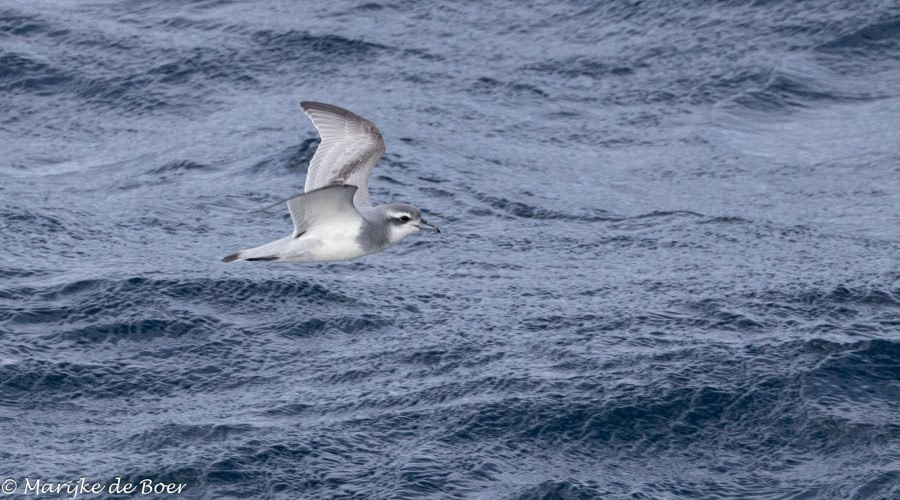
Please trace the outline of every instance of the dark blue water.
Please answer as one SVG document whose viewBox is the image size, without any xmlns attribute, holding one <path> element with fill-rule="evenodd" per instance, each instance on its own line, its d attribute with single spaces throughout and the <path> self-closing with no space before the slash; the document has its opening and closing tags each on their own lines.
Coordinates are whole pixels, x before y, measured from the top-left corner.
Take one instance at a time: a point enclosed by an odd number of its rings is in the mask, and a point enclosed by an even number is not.
<svg viewBox="0 0 900 500">
<path fill-rule="evenodd" d="M 15 497 L 64 498 L 24 492 L 25 481 L 162 482 L 185 484 L 182 494 L 157 498 L 476 498 L 480 499 L 697 498 L 899 498 L 900 485 L 900 8 L 895 1 L 755 2 L 304 2 L 4 0 L 0 9 L 0 478 L 18 481 Z M 373 200 L 415 203 L 445 234 L 411 237 L 395 248 L 354 262 L 322 265 L 220 263 L 222 256 L 284 236 L 292 229 L 286 210 L 256 210 L 300 192 L 318 134 L 298 108 L 301 100 L 334 102 L 376 122 L 389 150 L 372 179 Z"/>
</svg>

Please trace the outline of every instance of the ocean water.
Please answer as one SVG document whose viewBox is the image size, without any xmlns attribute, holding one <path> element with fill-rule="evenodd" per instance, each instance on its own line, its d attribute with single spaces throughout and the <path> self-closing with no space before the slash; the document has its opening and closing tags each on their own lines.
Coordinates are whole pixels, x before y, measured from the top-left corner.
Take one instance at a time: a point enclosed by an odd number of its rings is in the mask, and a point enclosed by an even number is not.
<svg viewBox="0 0 900 500">
<path fill-rule="evenodd" d="M 66 494 L 25 490 L 37 480 L 57 485 L 83 478 L 104 488 L 76 498 L 108 498 L 115 481 L 183 484 L 181 493 L 119 495 L 114 498 L 471 498 L 475 499 L 900 498 L 900 7 L 895 1 L 737 2 L 608 1 L 315 2 L 3 0 L 0 11 L 0 476 L 15 498 L 66 498 Z M 261 208 L 298 193 L 319 137 L 299 108 L 300 100 L 324 101 L 351 109 L 379 125 L 389 149 L 370 184 L 374 201 L 417 204 L 444 234 L 413 236 L 393 249 L 352 262 L 315 265 L 219 262 L 224 255 L 286 235 L 292 227 L 286 210 Z"/>
</svg>

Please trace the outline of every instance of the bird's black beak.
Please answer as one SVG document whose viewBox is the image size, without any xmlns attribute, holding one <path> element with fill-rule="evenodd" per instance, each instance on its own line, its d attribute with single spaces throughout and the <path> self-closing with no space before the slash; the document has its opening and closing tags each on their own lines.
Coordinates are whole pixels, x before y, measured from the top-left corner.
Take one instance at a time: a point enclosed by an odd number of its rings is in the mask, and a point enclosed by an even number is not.
<svg viewBox="0 0 900 500">
<path fill-rule="evenodd" d="M 428 223 L 423 219 L 419 225 L 417 226 L 421 229 L 426 229 L 434 232 L 440 234 L 441 230 L 437 227 Z"/>
</svg>

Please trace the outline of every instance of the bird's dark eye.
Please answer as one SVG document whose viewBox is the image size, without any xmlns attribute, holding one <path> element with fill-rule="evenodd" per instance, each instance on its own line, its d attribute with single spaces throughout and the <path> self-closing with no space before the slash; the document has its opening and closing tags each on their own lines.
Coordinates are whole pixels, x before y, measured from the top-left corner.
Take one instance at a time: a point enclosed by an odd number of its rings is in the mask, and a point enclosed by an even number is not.
<svg viewBox="0 0 900 500">
<path fill-rule="evenodd" d="M 400 221 L 404 223 L 409 221 L 410 219 L 410 217 L 405 215 L 399 218 Z"/>
</svg>

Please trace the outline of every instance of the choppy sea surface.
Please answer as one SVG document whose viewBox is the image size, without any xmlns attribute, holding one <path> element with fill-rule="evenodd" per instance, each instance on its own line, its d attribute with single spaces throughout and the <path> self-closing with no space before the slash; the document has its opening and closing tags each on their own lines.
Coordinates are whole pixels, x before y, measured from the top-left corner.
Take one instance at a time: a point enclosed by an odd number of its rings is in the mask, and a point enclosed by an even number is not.
<svg viewBox="0 0 900 500">
<path fill-rule="evenodd" d="M 895 1 L 742 2 L 596 1 L 458 2 L 124 1 L 3 0 L 0 13 L 0 479 L 17 481 L 12 498 L 63 498 L 23 490 L 28 480 L 183 483 L 183 492 L 134 498 L 472 498 L 478 499 L 899 498 L 900 488 L 900 8 Z M 311 265 L 219 262 L 224 255 L 284 236 L 292 229 L 285 209 L 258 210 L 300 192 L 318 134 L 298 107 L 301 100 L 323 101 L 351 109 L 379 125 L 389 150 L 371 180 L 373 200 L 415 203 L 445 234 L 413 236 L 389 251 L 346 263 Z M 77 498 L 107 498 L 109 490 Z"/>
</svg>

